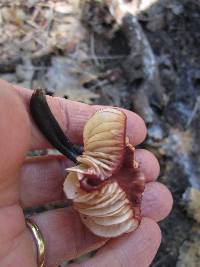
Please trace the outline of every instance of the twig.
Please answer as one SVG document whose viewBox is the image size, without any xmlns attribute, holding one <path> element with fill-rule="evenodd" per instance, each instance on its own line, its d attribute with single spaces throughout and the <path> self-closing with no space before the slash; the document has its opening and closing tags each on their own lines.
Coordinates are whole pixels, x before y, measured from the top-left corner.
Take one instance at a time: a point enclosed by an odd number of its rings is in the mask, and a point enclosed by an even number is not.
<svg viewBox="0 0 200 267">
<path fill-rule="evenodd" d="M 90 43 L 91 55 L 93 58 L 96 65 L 99 66 L 100 64 L 100 63 L 97 58 L 95 52 L 95 42 L 94 33 L 91 33 L 90 38 Z"/>
<path fill-rule="evenodd" d="M 95 58 L 93 55 L 89 55 L 88 58 L 89 59 L 99 59 L 114 60 L 121 59 L 126 57 L 126 55 L 118 55 L 108 56 L 110 55 L 107 56 L 95 55 Z"/>
<path fill-rule="evenodd" d="M 95 86 L 90 87 L 90 89 L 91 91 L 97 88 L 97 87 L 101 87 L 109 84 L 107 80 L 101 81 L 100 82 L 97 78 L 96 82 L 97 80 L 97 84 L 93 85 Z"/>
<path fill-rule="evenodd" d="M 134 91 L 133 105 L 137 107 L 137 112 L 139 113 L 150 123 L 154 120 L 156 115 L 151 106 L 150 103 L 152 96 L 156 99 L 156 103 L 161 107 L 164 102 L 164 89 L 161 84 L 159 74 L 159 72 L 155 56 L 150 43 L 139 22 L 138 23 L 136 8 L 134 6 L 135 1 L 115 0 L 107 0 L 108 7 L 111 13 L 121 28 L 121 29 L 124 34 L 130 50 L 129 54 L 126 58 L 121 64 L 126 78 L 130 87 L 130 90 Z M 141 101 L 147 105 L 140 105 Z"/>
<path fill-rule="evenodd" d="M 190 118 L 189 118 L 185 127 L 186 130 L 190 125 L 196 115 L 198 110 L 200 106 L 200 96 L 198 96 L 192 112 Z"/>
</svg>

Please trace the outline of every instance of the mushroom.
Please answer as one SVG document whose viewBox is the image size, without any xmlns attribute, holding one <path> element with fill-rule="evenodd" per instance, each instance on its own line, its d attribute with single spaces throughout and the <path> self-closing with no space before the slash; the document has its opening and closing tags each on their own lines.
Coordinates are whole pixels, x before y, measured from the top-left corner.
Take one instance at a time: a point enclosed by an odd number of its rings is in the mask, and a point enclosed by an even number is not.
<svg viewBox="0 0 200 267">
<path fill-rule="evenodd" d="M 64 191 L 67 198 L 72 200 L 74 209 L 77 210 L 83 223 L 90 231 L 99 236 L 109 238 L 133 231 L 138 227 L 141 217 L 140 207 L 145 184 L 145 178 L 138 163 L 135 159 L 135 149 L 126 135 L 126 115 L 121 109 L 109 107 L 101 109 L 93 114 L 84 126 L 83 137 L 83 151 L 71 142 L 65 135 L 50 111 L 44 95 L 41 90 L 36 90 L 32 96 L 30 104 L 31 113 L 37 125 L 53 146 L 77 164 L 75 166 L 67 169 L 68 173 L 64 183 Z M 127 175 L 123 175 L 123 170 L 126 170 Z"/>
</svg>

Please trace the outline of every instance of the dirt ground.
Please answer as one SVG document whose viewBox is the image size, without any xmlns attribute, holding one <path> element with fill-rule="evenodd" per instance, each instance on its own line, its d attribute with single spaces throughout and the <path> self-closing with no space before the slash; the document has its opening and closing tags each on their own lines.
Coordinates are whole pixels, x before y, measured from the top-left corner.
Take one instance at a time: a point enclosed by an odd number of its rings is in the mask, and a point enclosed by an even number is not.
<svg viewBox="0 0 200 267">
<path fill-rule="evenodd" d="M 173 194 L 174 202 L 173 210 L 169 217 L 160 223 L 163 237 L 161 247 L 152 265 L 154 267 L 198 267 L 200 260 L 200 177 L 200 144 L 199 140 L 200 126 L 200 0 L 146 0 L 124 1 L 126 5 L 130 5 L 131 14 L 124 16 L 120 24 L 120 13 L 113 10 L 110 1 L 71 1 L 54 1 L 30 0 L 6 1 L 0 0 L 0 77 L 9 81 L 28 88 L 44 87 L 49 94 L 89 103 L 112 105 L 127 108 L 140 114 L 148 125 L 148 138 L 142 146 L 149 149 L 155 153 L 161 163 L 161 174 L 158 180 L 167 185 Z"/>
</svg>

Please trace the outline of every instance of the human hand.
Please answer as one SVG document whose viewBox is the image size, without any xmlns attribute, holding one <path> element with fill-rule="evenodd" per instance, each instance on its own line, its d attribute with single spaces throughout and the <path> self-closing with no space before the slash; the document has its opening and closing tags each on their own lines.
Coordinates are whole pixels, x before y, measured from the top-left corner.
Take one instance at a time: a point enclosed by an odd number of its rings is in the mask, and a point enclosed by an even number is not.
<svg viewBox="0 0 200 267">
<path fill-rule="evenodd" d="M 26 225 L 23 213 L 23 208 L 36 206 L 59 201 L 64 199 L 63 188 L 63 182 L 65 178 L 65 169 L 69 162 L 62 157 L 38 157 L 26 160 L 27 150 L 50 148 L 50 144 L 46 141 L 32 121 L 29 112 L 29 103 L 32 92 L 25 89 L 14 87 L 6 82 L 0 80 L 0 112 L 1 116 L 0 123 L 1 136 L 0 141 L 0 266 L 5 267 L 11 266 L 20 267 L 37 267 L 35 243 Z M 32 218 L 37 224 L 44 236 L 46 247 L 46 267 L 56 267 L 65 260 L 74 258 L 86 252 L 100 248 L 97 254 L 92 258 L 80 264 L 72 264 L 73 267 L 104 267 L 108 266 L 121 267 L 145 267 L 150 265 L 159 247 L 161 238 L 160 230 L 156 222 L 166 217 L 172 208 L 172 196 L 166 187 L 155 181 L 159 174 L 159 165 L 155 157 L 148 150 L 138 149 L 136 153 L 136 158 L 140 163 L 146 179 L 146 186 L 142 203 L 142 214 L 143 218 L 140 225 L 136 231 L 108 241 L 95 236 L 82 225 L 76 212 L 71 207 L 48 211 L 33 216 Z M 48 97 L 48 102 L 55 116 L 69 138 L 75 143 L 82 143 L 82 131 L 85 123 L 92 113 L 100 107 L 82 104 L 63 99 Z M 144 140 L 146 133 L 146 128 L 141 118 L 132 112 L 126 111 L 128 117 L 127 130 L 131 143 L 137 145 Z"/>
</svg>

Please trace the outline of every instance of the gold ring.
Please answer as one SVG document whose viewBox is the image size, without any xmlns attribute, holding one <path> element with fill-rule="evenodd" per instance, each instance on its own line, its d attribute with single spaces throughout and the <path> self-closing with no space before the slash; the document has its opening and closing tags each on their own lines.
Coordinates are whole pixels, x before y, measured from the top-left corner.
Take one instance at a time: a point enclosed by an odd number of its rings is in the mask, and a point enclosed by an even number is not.
<svg viewBox="0 0 200 267">
<path fill-rule="evenodd" d="M 35 240 L 37 247 L 37 257 L 38 267 L 44 267 L 45 253 L 45 245 L 43 236 L 40 230 L 37 225 L 30 220 L 31 219 L 26 219 L 26 223 L 32 234 Z"/>
</svg>

